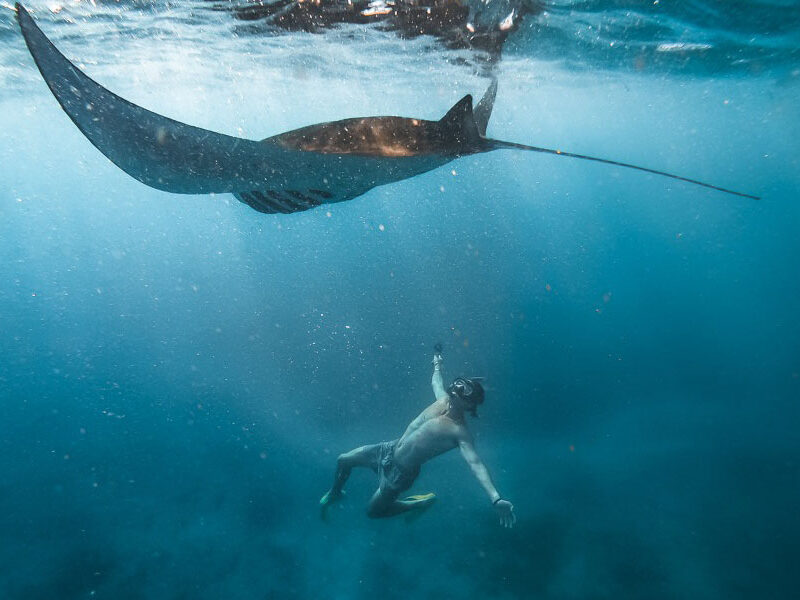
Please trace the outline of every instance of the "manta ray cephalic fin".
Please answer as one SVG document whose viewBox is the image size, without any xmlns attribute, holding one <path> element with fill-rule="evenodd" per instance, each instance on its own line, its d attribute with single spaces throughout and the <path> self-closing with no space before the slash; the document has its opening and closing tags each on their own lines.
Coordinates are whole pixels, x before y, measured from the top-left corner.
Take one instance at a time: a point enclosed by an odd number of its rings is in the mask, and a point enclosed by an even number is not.
<svg viewBox="0 0 800 600">
<path fill-rule="evenodd" d="M 498 82 L 494 77 L 491 84 L 478 104 L 474 109 L 473 114 L 480 136 L 485 136 L 488 125 L 492 112 L 497 92 Z"/>
</svg>

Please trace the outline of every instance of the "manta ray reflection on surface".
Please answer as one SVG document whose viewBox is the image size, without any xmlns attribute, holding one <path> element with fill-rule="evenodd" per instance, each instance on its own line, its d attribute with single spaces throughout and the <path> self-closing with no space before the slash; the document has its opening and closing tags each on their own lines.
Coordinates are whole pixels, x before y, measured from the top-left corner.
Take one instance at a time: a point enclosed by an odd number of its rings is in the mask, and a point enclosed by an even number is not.
<svg viewBox="0 0 800 600">
<path fill-rule="evenodd" d="M 95 147 L 125 172 L 145 184 L 166 192 L 189 194 L 229 193 L 262 213 L 291 213 L 354 198 L 373 188 L 428 172 L 460 157 L 505 148 L 528 150 L 596 161 L 636 169 L 747 197 L 752 196 L 655 170 L 609 160 L 489 139 L 484 137 L 496 94 L 496 82 L 492 84 L 473 112 L 472 96 L 465 96 L 438 121 L 396 117 L 355 118 L 305 127 L 258 141 L 227 136 L 172 120 L 126 101 L 93 81 L 62 55 L 36 25 L 24 7 L 16 3 L 17 16 L 25 41 L 46 83 L 68 116 Z"/>
<path fill-rule="evenodd" d="M 231 13 L 240 22 L 250 24 L 244 31 L 292 31 L 319 32 L 344 24 L 378 25 L 385 30 L 394 31 L 402 38 L 413 38 L 424 35 L 434 36 L 447 48 L 467 49 L 485 52 L 487 56 L 484 60 L 478 55 L 473 57 L 480 62 L 488 59 L 489 66 L 498 61 L 504 44 L 509 35 L 518 28 L 525 16 L 541 14 L 546 9 L 542 0 L 277 0 L 218 0 L 213 3 L 214 9 Z"/>
</svg>

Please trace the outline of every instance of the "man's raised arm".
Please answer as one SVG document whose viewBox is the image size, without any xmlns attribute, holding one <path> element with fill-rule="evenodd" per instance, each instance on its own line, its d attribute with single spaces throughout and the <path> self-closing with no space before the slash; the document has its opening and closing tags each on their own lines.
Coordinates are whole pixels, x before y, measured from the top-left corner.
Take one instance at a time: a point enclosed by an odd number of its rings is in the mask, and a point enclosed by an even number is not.
<svg viewBox="0 0 800 600">
<path fill-rule="evenodd" d="M 434 349 L 434 354 L 432 362 L 433 366 L 433 373 L 431 382 L 435 399 L 438 400 L 446 398 L 447 394 L 445 390 L 441 371 L 441 367 L 443 362 L 442 353 L 442 345 L 437 343 Z"/>
<path fill-rule="evenodd" d="M 500 519 L 501 524 L 505 527 L 511 528 L 516 521 L 516 517 L 513 511 L 513 504 L 509 501 L 501 498 L 491 479 L 488 470 L 476 452 L 470 435 L 465 430 L 459 440 L 459 448 L 464 458 L 475 476 L 488 495 L 491 502 Z"/>
</svg>

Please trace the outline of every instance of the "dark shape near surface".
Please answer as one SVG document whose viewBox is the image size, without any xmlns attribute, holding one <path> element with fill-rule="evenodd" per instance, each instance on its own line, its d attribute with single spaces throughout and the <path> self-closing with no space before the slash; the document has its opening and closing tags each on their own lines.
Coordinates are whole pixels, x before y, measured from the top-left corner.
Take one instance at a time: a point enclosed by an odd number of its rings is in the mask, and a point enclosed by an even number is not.
<svg viewBox="0 0 800 600">
<path fill-rule="evenodd" d="M 494 140 L 484 137 L 497 91 L 495 80 L 475 109 L 469 94 L 458 102 L 438 121 L 396 117 L 355 118 L 309 126 L 258 141 L 241 139 L 188 125 L 146 110 L 119 97 L 90 79 L 57 50 L 20 4 L 16 4 L 17 16 L 25 41 L 43 77 L 65 112 L 92 144 L 121 169 L 143 183 L 160 190 L 187 194 L 228 193 L 262 213 L 292 213 L 354 198 L 373 188 L 427 172 L 462 156 L 506 148 L 523 149 L 592 160 L 663 175 L 737 195 L 747 195 L 659 171 L 598 158 Z"/>
<path fill-rule="evenodd" d="M 445 47 L 478 50 L 486 53 L 490 65 L 498 60 L 508 35 L 517 29 L 523 18 L 529 14 L 541 14 L 545 5 L 539 0 L 496 0 L 489 2 L 481 0 L 236 0 L 225 0 L 214 4 L 216 9 L 232 13 L 235 19 L 249 24 L 249 29 L 319 32 L 347 23 L 362 25 L 375 24 L 382 28 L 395 32 L 404 39 L 427 35 L 437 38 Z"/>
</svg>

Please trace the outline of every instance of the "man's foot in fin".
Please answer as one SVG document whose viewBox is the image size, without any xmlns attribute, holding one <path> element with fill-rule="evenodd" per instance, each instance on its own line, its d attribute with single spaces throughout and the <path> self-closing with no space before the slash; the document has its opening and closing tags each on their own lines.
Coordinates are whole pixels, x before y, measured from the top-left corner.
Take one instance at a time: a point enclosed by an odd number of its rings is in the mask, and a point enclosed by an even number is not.
<svg viewBox="0 0 800 600">
<path fill-rule="evenodd" d="M 331 489 L 319 500 L 322 521 L 327 521 L 327 512 L 330 506 L 335 502 L 339 501 L 344 495 L 344 490 L 338 493 L 334 493 Z"/>
<path fill-rule="evenodd" d="M 436 495 L 433 493 L 429 493 L 423 494 L 409 496 L 403 499 L 402 503 L 409 505 L 410 509 L 405 514 L 405 519 L 406 523 L 410 523 L 416 520 L 431 507 L 436 500 Z"/>
</svg>

